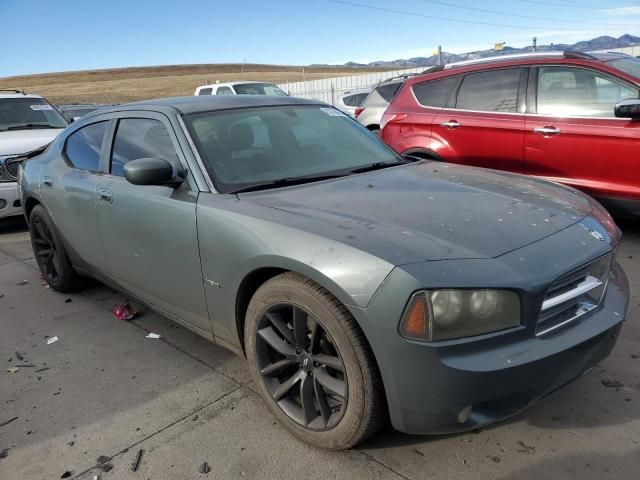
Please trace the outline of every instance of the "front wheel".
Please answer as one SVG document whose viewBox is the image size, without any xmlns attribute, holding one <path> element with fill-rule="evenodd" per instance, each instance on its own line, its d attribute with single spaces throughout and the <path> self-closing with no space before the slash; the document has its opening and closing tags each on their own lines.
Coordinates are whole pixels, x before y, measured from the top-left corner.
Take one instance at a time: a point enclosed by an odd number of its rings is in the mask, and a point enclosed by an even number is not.
<svg viewBox="0 0 640 480">
<path fill-rule="evenodd" d="M 375 432 L 382 423 L 384 415 L 384 399 L 381 379 L 368 343 L 346 308 L 326 290 L 305 278 L 293 273 L 285 273 L 268 281 L 260 287 L 250 302 L 245 322 L 245 343 L 247 356 L 253 377 L 270 410 L 287 429 L 300 439 L 318 447 L 333 449 L 345 449 L 354 446 Z"/>
</svg>

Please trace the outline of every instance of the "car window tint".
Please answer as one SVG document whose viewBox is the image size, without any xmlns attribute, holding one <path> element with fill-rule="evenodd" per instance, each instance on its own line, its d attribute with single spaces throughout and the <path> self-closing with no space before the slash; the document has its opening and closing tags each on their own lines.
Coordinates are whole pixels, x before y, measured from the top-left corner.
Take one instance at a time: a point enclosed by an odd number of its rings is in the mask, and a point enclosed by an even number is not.
<svg viewBox="0 0 640 480">
<path fill-rule="evenodd" d="M 537 113 L 547 115 L 593 116 L 600 117 L 614 117 L 614 105 L 622 99 L 638 97 L 638 90 L 608 76 L 586 69 L 566 67 L 540 67 L 538 77 Z"/>
<path fill-rule="evenodd" d="M 66 141 L 65 150 L 66 156 L 73 165 L 77 168 L 92 171 L 100 171 L 100 153 L 108 124 L 107 120 L 89 125 L 78 130 L 69 136 Z"/>
<path fill-rule="evenodd" d="M 456 108 L 466 110 L 504 112 L 516 112 L 518 89 L 520 77 L 520 69 L 501 69 L 491 71 L 468 74 L 464 78 L 457 96 Z"/>
<path fill-rule="evenodd" d="M 216 95 L 232 95 L 233 93 L 231 89 L 231 88 L 224 86 L 222 87 L 218 87 L 217 92 L 216 90 Z"/>
<path fill-rule="evenodd" d="M 118 124 L 113 144 L 111 160 L 111 174 L 117 176 L 124 176 L 124 165 L 129 161 L 141 158 L 160 158 L 168 161 L 174 165 L 179 161 L 168 131 L 162 122 L 152 119 L 121 119 Z"/>
<path fill-rule="evenodd" d="M 348 106 L 357 107 L 361 105 L 364 100 L 368 95 L 368 93 L 357 93 L 359 94 L 354 94 L 345 96 L 343 99 L 343 103 Z"/>
<path fill-rule="evenodd" d="M 390 103 L 393 99 L 397 93 L 402 83 L 400 82 L 390 84 L 378 86 L 376 90 L 379 94 L 386 102 Z"/>
<path fill-rule="evenodd" d="M 424 106 L 435 107 L 444 107 L 454 86 L 457 84 L 459 77 L 450 77 L 446 78 L 417 84 L 413 86 L 413 91 L 419 103 Z"/>
<path fill-rule="evenodd" d="M 211 95 L 212 93 L 213 88 L 203 88 L 199 90 L 198 95 Z"/>
</svg>

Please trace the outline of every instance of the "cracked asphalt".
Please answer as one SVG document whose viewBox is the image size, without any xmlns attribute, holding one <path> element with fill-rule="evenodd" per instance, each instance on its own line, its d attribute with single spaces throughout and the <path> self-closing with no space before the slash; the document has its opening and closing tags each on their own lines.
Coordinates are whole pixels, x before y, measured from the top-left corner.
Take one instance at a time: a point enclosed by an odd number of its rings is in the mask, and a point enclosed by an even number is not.
<svg viewBox="0 0 640 480">
<path fill-rule="evenodd" d="M 101 479 L 262 479 L 519 479 L 640 479 L 640 296 L 640 228 L 637 222 L 619 222 L 626 234 L 618 256 L 625 269 L 632 287 L 631 307 L 620 338 L 612 355 L 584 377 L 509 421 L 470 433 L 446 436 L 408 436 L 386 428 L 356 450 L 330 453 L 302 444 L 277 425 L 253 388 L 244 360 L 145 309 L 140 317 L 130 322 L 117 320 L 110 310 L 125 297 L 95 282 L 73 295 L 59 294 L 42 286 L 23 221 L 0 222 L 0 388 L 0 478 L 24 480 L 62 478 Z M 143 451 L 137 471 L 131 469 L 139 450 Z M 145 338 L 149 331 L 162 335 L 160 339 Z M 199 473 L 203 463 L 207 463 L 210 473 Z M 59 340 L 47 345 L 53 335 Z"/>
</svg>

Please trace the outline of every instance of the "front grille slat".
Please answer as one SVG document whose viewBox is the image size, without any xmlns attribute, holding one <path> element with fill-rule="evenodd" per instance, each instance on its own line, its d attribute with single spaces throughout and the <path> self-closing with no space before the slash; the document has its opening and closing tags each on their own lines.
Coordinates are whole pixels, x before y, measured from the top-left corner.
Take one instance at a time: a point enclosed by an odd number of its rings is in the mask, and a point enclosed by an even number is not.
<svg viewBox="0 0 640 480">
<path fill-rule="evenodd" d="M 550 285 L 545 295 L 536 328 L 536 335 L 543 335 L 563 326 L 575 320 L 581 316 L 597 308 L 604 293 L 612 265 L 613 254 L 608 254 L 559 278 Z"/>
<path fill-rule="evenodd" d="M 6 170 L 8 176 L 12 179 L 17 179 L 18 171 L 20 163 L 20 161 L 18 160 L 8 160 L 6 161 L 5 162 L 5 172 Z"/>
</svg>

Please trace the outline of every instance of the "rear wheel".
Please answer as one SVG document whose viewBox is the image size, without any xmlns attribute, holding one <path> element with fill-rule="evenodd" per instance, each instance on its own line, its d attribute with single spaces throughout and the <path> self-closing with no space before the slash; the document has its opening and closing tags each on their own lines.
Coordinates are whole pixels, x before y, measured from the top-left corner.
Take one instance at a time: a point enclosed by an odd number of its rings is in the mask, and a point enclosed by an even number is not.
<svg viewBox="0 0 640 480">
<path fill-rule="evenodd" d="M 327 291 L 309 280 L 294 273 L 285 273 L 270 280 L 260 287 L 250 302 L 245 323 L 245 339 L 247 356 L 253 377 L 270 410 L 287 429 L 300 439 L 319 447 L 335 449 L 351 448 L 376 431 L 383 420 L 384 401 L 379 373 L 368 344 L 349 312 Z"/>
<path fill-rule="evenodd" d="M 70 263 L 68 257 L 54 225 L 44 207 L 36 204 L 31 213 L 29 219 L 29 226 L 32 246 L 37 263 L 43 278 L 55 291 L 68 292 L 77 287 L 79 278 Z"/>
</svg>

